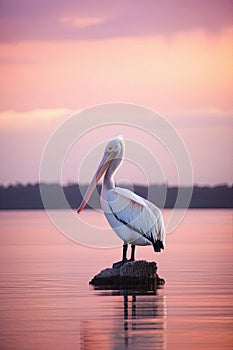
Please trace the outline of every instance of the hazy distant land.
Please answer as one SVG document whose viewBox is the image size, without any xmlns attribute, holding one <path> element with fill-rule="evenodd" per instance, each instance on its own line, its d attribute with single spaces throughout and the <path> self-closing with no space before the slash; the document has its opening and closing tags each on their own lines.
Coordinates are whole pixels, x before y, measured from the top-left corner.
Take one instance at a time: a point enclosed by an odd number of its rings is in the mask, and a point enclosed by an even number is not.
<svg viewBox="0 0 233 350">
<path fill-rule="evenodd" d="M 33 184 L 24 185 L 19 184 L 12 186 L 0 186 L 0 209 L 44 209 L 40 193 L 39 184 Z M 220 185 L 213 187 L 208 187 L 194 186 L 191 202 L 189 208 L 233 208 L 233 186 Z M 149 199 L 148 197 L 148 188 L 141 185 L 134 185 L 134 192 L 143 197 L 151 200 L 159 207 L 173 208 L 177 199 L 178 187 L 169 187 L 167 188 L 163 185 L 152 185 L 149 187 Z M 70 206 L 73 209 L 77 208 L 81 201 L 83 192 L 84 193 L 87 186 L 79 186 L 76 184 L 70 184 L 63 187 L 65 195 Z M 59 202 L 56 199 L 56 193 L 60 185 L 56 184 L 42 184 L 43 188 L 50 194 L 51 202 L 50 209 L 63 209 Z M 92 207 L 96 208 L 100 208 L 98 194 L 96 193 L 92 197 L 90 202 Z M 179 189 L 185 193 L 188 189 L 186 186 Z M 100 192 L 101 186 L 97 185 L 97 191 Z"/>
</svg>

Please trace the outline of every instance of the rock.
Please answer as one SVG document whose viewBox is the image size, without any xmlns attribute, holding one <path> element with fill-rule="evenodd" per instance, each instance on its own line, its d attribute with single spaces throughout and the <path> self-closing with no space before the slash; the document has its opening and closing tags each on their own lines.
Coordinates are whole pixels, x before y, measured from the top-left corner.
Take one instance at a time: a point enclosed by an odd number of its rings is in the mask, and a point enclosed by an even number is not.
<svg viewBox="0 0 233 350">
<path fill-rule="evenodd" d="M 108 288 L 118 289 L 127 288 L 137 288 L 145 290 L 154 290 L 160 285 L 164 285 L 165 281 L 157 276 L 157 267 L 155 262 L 149 262 L 142 260 L 139 261 L 131 261 L 127 262 L 122 265 L 115 267 L 116 265 L 112 268 L 107 268 L 103 270 L 92 279 L 89 283 L 95 286 L 105 286 Z"/>
</svg>

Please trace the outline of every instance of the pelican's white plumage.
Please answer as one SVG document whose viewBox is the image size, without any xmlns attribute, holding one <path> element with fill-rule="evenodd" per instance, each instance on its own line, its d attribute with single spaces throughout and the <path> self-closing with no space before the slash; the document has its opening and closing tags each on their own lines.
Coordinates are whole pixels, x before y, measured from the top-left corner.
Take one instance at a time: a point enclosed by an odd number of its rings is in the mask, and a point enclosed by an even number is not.
<svg viewBox="0 0 233 350">
<path fill-rule="evenodd" d="M 150 240 L 152 235 L 154 241 L 158 240 L 164 241 L 164 227 L 161 212 L 156 206 L 130 191 L 122 188 L 116 187 L 107 191 L 105 191 L 104 186 L 101 197 L 101 202 L 103 210 L 109 223 L 120 238 L 127 244 L 144 245 L 152 244 Z M 108 195 L 105 201 L 105 193 Z"/>
<path fill-rule="evenodd" d="M 165 232 L 162 214 L 159 208 L 149 201 L 126 189 L 115 186 L 113 176 L 123 160 L 124 154 L 124 139 L 120 136 L 113 139 L 107 144 L 103 158 L 78 210 L 79 213 L 86 204 L 98 181 L 102 176 L 105 173 L 101 194 L 101 205 L 105 215 L 110 225 L 118 236 L 124 241 L 123 258 L 124 262 L 126 259 L 127 244 L 132 244 L 132 252 L 131 259 L 134 260 L 134 253 L 135 245 L 153 245 L 154 251 L 159 251 L 164 248 L 165 238 Z"/>
</svg>

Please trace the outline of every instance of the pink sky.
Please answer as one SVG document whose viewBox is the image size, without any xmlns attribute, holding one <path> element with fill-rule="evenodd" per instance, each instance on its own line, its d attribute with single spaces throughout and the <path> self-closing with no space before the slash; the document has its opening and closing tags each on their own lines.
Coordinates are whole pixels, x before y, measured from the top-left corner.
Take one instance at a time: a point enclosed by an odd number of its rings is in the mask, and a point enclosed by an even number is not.
<svg viewBox="0 0 233 350">
<path fill-rule="evenodd" d="M 2 0 L 0 12 L 0 71 L 2 83 L 0 89 L 0 137 L 2 170 L 0 176 L 0 183 L 31 182 L 38 181 L 39 164 L 43 147 L 53 130 L 72 113 L 96 104 L 112 102 L 130 102 L 157 110 L 173 123 L 183 138 L 189 150 L 193 162 L 195 183 L 201 184 L 232 183 L 232 90 L 233 86 L 232 67 L 232 2 L 227 0 L 195 1 L 166 0 L 160 2 L 152 1 L 77 1 L 67 0 L 30 2 L 26 1 Z M 76 181 L 70 165 L 70 171 L 67 171 L 65 181 Z M 176 179 L 172 175 L 166 179 L 170 183 L 175 183 Z M 139 174 L 135 181 L 144 182 Z M 126 177 L 132 177 L 129 171 Z"/>
</svg>

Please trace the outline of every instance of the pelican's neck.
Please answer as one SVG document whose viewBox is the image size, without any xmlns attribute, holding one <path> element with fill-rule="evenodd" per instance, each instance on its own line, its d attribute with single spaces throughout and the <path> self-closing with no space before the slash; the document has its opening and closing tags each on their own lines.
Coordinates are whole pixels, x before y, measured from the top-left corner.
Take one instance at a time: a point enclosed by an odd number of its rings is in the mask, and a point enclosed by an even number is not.
<svg viewBox="0 0 233 350">
<path fill-rule="evenodd" d="M 113 178 L 113 174 L 110 174 L 109 171 L 107 171 L 104 177 L 103 185 L 103 189 L 104 188 L 108 190 L 111 189 L 115 187 L 115 182 Z"/>
<path fill-rule="evenodd" d="M 119 142 L 121 146 L 120 151 L 117 156 L 117 158 L 113 158 L 110 163 L 110 164 L 105 174 L 103 182 L 102 191 L 103 194 L 107 192 L 109 190 L 115 187 L 115 184 L 113 176 L 120 166 L 124 158 L 124 155 L 125 151 L 123 139 L 119 138 L 118 137 L 118 142 Z"/>
<path fill-rule="evenodd" d="M 118 159 L 113 159 L 110 164 L 109 167 L 106 172 L 104 177 L 103 186 L 103 191 L 104 189 L 108 190 L 111 189 L 115 187 L 115 182 L 113 177 L 115 173 L 118 169 L 121 164 L 122 160 L 122 158 L 116 158 Z"/>
</svg>

